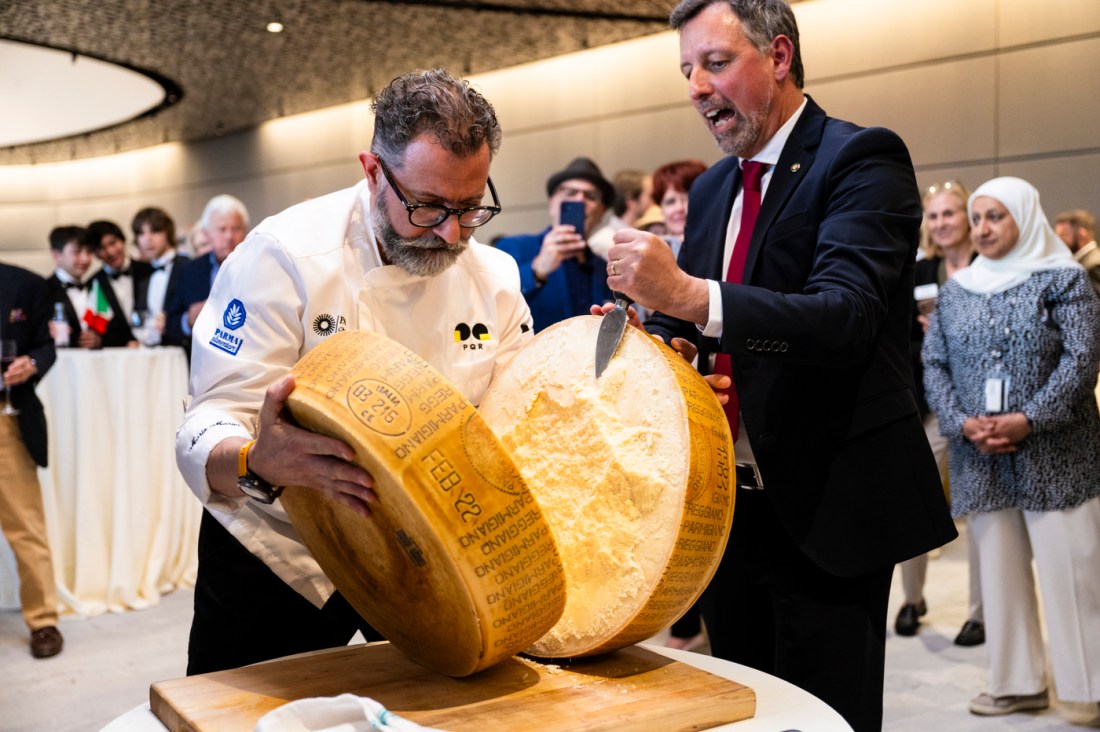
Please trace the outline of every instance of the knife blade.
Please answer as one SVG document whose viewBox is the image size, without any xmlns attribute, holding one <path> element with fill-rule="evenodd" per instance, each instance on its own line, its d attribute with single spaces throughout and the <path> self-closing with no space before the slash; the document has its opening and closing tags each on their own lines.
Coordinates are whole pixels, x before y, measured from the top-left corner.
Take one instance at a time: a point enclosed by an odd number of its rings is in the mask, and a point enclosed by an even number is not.
<svg viewBox="0 0 1100 732">
<path fill-rule="evenodd" d="M 607 368 L 621 341 L 627 324 L 628 317 L 627 306 L 633 302 L 624 293 L 614 292 L 615 300 L 615 307 L 603 316 L 599 328 L 596 345 L 595 366 L 595 376 L 597 380 Z"/>
</svg>

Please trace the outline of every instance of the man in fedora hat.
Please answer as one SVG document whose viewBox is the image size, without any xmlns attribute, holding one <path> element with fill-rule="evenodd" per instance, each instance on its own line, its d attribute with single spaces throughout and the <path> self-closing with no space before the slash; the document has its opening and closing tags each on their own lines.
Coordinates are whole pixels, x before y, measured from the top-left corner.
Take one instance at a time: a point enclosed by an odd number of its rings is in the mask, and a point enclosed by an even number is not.
<svg viewBox="0 0 1100 732">
<path fill-rule="evenodd" d="M 504 237 L 495 245 L 516 259 L 519 266 L 522 292 L 532 312 L 536 332 L 567 318 L 588 313 L 592 304 L 599 304 L 612 299 L 606 283 L 607 261 L 595 253 L 589 243 L 614 201 L 615 189 L 591 159 L 579 156 L 563 169 L 551 175 L 547 182 L 551 226 L 539 233 Z M 565 201 L 583 201 L 585 212 L 585 231 L 577 231 L 573 225 L 559 222 L 561 205 Z"/>
</svg>

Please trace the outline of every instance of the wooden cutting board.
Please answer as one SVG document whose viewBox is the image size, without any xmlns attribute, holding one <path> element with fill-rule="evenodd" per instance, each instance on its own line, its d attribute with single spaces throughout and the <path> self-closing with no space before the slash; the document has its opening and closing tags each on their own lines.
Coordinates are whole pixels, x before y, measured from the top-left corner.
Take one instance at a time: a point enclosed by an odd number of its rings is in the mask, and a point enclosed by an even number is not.
<svg viewBox="0 0 1100 732">
<path fill-rule="evenodd" d="M 602 730 L 650 732 L 706 729 L 754 716 L 756 703 L 753 689 L 635 646 L 601 656 L 554 664 L 542 663 L 516 656 L 466 678 L 450 678 L 420 666 L 387 642 L 319 651 L 242 668 L 155 683 L 150 690 L 151 710 L 170 731 L 251 731 L 259 717 L 290 700 L 347 693 L 374 698 L 389 710 L 423 725 L 454 732 Z"/>
</svg>

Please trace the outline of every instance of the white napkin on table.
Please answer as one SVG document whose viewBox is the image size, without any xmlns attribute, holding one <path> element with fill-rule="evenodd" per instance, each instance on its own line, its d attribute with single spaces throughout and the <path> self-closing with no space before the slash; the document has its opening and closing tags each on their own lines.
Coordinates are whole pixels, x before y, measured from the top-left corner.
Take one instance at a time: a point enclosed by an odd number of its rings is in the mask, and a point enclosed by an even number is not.
<svg viewBox="0 0 1100 732">
<path fill-rule="evenodd" d="M 323 697 L 302 699 L 285 704 L 260 717 L 253 732 L 369 732 L 376 730 L 399 732 L 443 732 L 432 728 L 424 727 L 390 712 L 375 700 L 350 694 L 345 694 L 335 697 Z"/>
</svg>

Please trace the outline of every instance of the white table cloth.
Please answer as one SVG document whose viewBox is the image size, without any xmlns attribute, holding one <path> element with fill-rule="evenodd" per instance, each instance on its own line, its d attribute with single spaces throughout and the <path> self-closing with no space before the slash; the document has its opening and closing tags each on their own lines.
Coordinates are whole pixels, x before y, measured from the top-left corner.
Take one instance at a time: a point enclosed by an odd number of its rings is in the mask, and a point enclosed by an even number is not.
<svg viewBox="0 0 1100 732">
<path fill-rule="evenodd" d="M 141 349 L 59 350 L 57 362 L 38 386 L 49 425 L 49 468 L 38 470 L 43 492 L 48 530 L 62 611 L 86 616 L 148 607 L 157 603 L 162 594 L 180 586 L 193 586 L 197 567 L 197 539 L 201 508 L 177 470 L 174 456 L 175 430 L 181 421 L 188 388 L 188 372 L 184 352 L 177 348 L 145 348 Z M 0 608 L 18 608 L 18 578 L 10 549 L 0 536 Z"/>
</svg>

